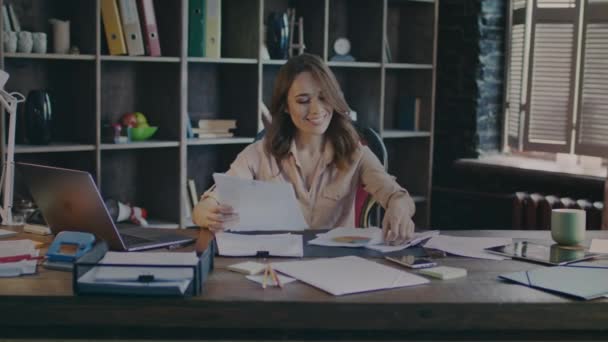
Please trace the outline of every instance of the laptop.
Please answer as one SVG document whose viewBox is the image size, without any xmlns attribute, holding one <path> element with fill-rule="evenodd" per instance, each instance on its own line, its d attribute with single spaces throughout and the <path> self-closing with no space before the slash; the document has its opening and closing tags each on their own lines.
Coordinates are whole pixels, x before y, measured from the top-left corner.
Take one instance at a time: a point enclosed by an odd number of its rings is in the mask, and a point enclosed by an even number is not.
<svg viewBox="0 0 608 342">
<path fill-rule="evenodd" d="M 121 251 L 135 251 L 162 247 L 167 246 L 182 245 L 192 242 L 192 238 L 158 229 L 141 227 L 118 228 L 113 221 L 97 188 L 89 172 L 24 163 L 16 163 L 18 170 L 23 176 L 33 198 L 54 235 L 64 230 L 89 232 L 106 241 L 110 249 Z"/>
</svg>

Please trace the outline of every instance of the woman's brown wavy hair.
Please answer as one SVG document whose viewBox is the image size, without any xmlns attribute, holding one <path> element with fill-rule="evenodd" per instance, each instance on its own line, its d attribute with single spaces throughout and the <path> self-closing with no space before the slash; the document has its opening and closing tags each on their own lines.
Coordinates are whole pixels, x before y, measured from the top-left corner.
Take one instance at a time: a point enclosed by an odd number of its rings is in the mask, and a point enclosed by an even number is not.
<svg viewBox="0 0 608 342">
<path fill-rule="evenodd" d="M 291 58 L 281 68 L 276 78 L 270 108 L 272 120 L 265 137 L 265 149 L 279 161 L 288 157 L 291 143 L 296 133 L 296 128 L 291 119 L 290 115 L 286 114 L 287 108 L 287 95 L 293 81 L 297 75 L 303 72 L 310 72 L 314 79 L 319 83 L 326 101 L 333 110 L 333 115 L 325 135 L 333 145 L 334 151 L 333 163 L 339 168 L 345 168 L 350 164 L 352 157 L 358 146 L 359 136 L 348 115 L 350 109 L 343 96 L 334 74 L 319 57 L 311 54 L 304 54 Z"/>
</svg>

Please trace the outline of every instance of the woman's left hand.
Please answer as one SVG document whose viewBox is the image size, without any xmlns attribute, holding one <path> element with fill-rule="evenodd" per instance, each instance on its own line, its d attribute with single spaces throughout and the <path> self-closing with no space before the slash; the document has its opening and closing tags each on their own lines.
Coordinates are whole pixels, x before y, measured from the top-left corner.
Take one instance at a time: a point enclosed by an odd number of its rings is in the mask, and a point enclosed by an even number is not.
<svg viewBox="0 0 608 342">
<path fill-rule="evenodd" d="M 413 238 L 415 225 L 411 218 L 410 207 L 409 201 L 412 201 L 407 194 L 399 194 L 391 198 L 385 213 L 382 226 L 384 240 L 389 244 L 394 245 L 399 245 Z"/>
</svg>

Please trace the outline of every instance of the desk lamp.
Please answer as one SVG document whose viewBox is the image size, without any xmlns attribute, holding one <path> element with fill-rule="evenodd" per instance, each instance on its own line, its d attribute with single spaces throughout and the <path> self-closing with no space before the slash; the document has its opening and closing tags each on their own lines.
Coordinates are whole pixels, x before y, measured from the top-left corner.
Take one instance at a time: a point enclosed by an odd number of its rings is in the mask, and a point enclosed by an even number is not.
<svg viewBox="0 0 608 342">
<path fill-rule="evenodd" d="M 0 209 L 0 214 L 3 225 L 13 225 L 12 212 L 13 199 L 14 163 L 15 136 L 17 108 L 18 104 L 25 100 L 24 96 L 17 92 L 8 93 L 4 90 L 4 86 L 9 78 L 9 74 L 0 69 L 0 103 L 9 114 L 9 122 L 8 133 L 7 150 L 4 156 L 4 160 L 1 179 L 2 187 L 0 191 L 3 195 L 2 207 Z"/>
</svg>

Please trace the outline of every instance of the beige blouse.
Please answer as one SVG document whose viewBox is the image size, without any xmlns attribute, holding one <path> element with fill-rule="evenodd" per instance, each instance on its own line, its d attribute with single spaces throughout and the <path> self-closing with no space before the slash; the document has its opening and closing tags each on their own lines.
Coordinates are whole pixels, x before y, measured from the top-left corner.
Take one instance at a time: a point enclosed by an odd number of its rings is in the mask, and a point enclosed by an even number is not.
<svg viewBox="0 0 608 342">
<path fill-rule="evenodd" d="M 333 148 L 330 142 L 325 145 L 322 161 L 318 163 L 310 188 L 307 189 L 300 170 L 301 165 L 295 152 L 295 142 L 292 141 L 289 157 L 284 159 L 279 165 L 274 157 L 265 151 L 263 139 L 246 147 L 237 157 L 226 174 L 249 179 L 278 182 L 286 182 L 292 184 L 304 216 L 310 228 L 315 229 L 355 226 L 355 212 L 354 203 L 357 187 L 363 185 L 365 190 L 372 195 L 385 209 L 391 197 L 396 193 L 403 193 L 408 201 L 409 215 L 413 215 L 415 211 L 415 204 L 405 189 L 400 186 L 385 170 L 382 164 L 368 147 L 361 145 L 354 155 L 353 161 L 348 169 L 340 170 L 332 163 L 333 157 Z M 214 186 L 201 197 L 215 197 Z"/>
</svg>

